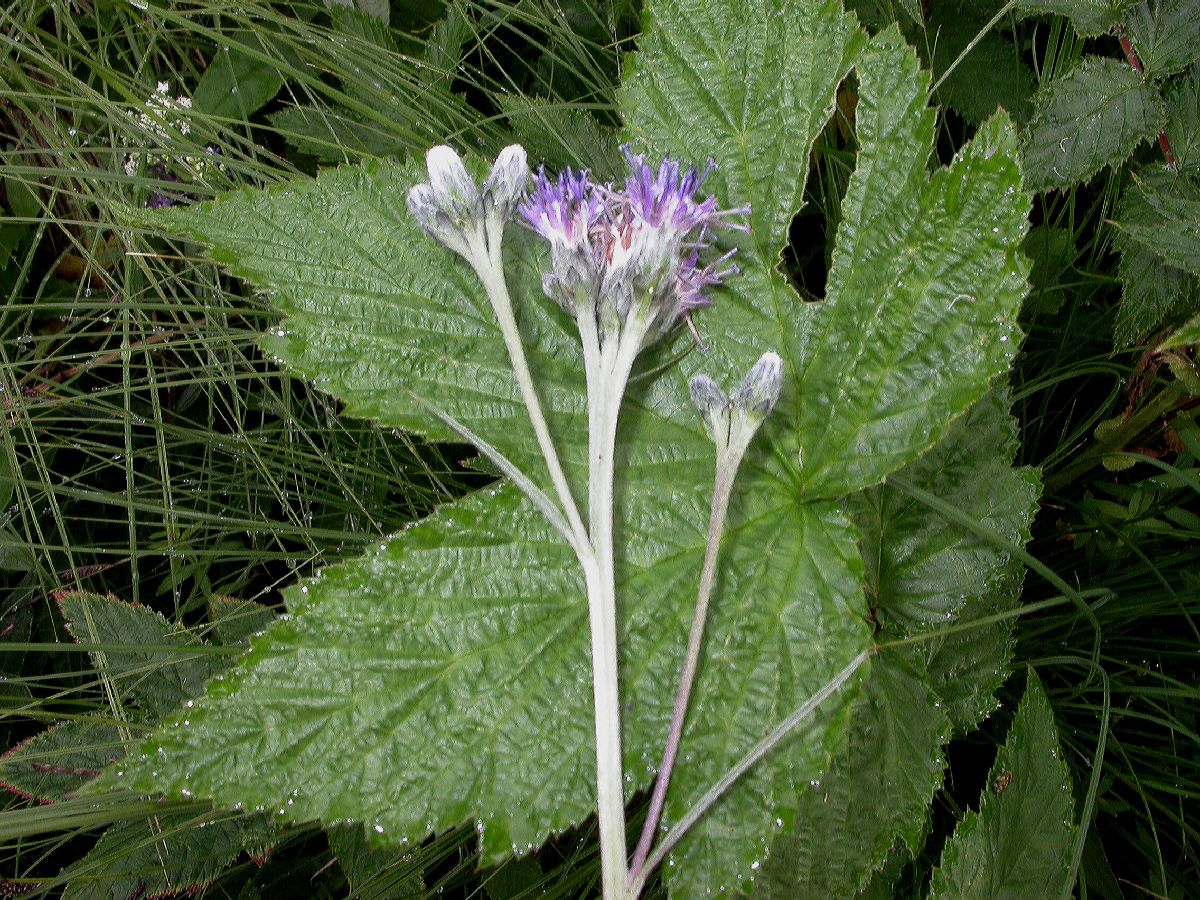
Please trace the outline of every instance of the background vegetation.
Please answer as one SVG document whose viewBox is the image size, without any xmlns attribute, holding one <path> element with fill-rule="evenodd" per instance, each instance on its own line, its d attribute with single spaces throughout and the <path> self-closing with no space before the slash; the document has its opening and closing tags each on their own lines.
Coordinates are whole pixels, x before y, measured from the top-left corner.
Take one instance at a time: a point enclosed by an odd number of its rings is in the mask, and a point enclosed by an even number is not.
<svg viewBox="0 0 1200 900">
<path fill-rule="evenodd" d="M 347 417 L 317 387 L 288 378 L 254 344 L 273 321 L 269 305 L 200 260 L 168 254 L 158 238 L 120 226 L 122 208 L 196 199 L 374 155 L 418 153 L 444 139 L 488 154 L 516 139 L 549 164 L 615 168 L 604 133 L 618 125 L 612 94 L 640 26 L 638 4 L 526 0 L 513 4 L 430 2 L 344 8 L 297 4 L 14 3 L 0 14 L 0 128 L 5 138 L 0 229 L 0 392 L 4 417 L 0 480 L 0 748 L 15 747 L 54 724 L 92 754 L 91 761 L 28 763 L 2 797 L 0 871 L 12 891 L 64 891 L 70 896 L 146 896 L 204 886 L 205 896 L 403 896 L 423 890 L 464 897 L 583 896 L 596 877 L 594 836 L 587 826 L 500 870 L 477 871 L 472 831 L 450 832 L 404 854 L 368 853 L 347 830 L 233 828 L 203 803 L 158 805 L 125 795 L 75 800 L 69 791 L 186 696 L 179 686 L 217 673 L 294 578 L 358 550 L 488 480 L 468 447 L 428 445 Z M 1047 686 L 1088 836 L 1078 891 L 1098 897 L 1185 897 L 1200 878 L 1196 846 L 1200 756 L 1197 714 L 1200 589 L 1195 355 L 1184 334 L 1175 348 L 1163 339 L 1197 310 L 1194 180 L 1200 167 L 1199 23 L 1184 3 L 1106 4 L 1120 13 L 1089 20 L 1086 3 L 934 3 L 848 3 L 871 30 L 898 23 L 935 73 L 940 158 L 947 161 L 999 102 L 1024 126 L 1028 184 L 1037 191 L 1027 251 L 1035 263 L 1023 318 L 1028 335 L 1012 379 L 1022 439 L 1018 462 L 1041 467 L 1047 488 L 1031 546 L 1017 661 L 1035 663 Z M 795 219 L 786 264 L 799 290 L 820 298 L 845 180 L 855 164 L 853 81 L 813 152 L 808 204 Z M 978 795 L 1025 683 L 1018 674 L 981 732 L 954 744 L 925 854 L 902 873 L 900 893 L 917 895 L 964 805 Z M 106 621 L 72 591 L 113 596 L 149 609 Z M 1068 603 L 1050 573 L 1077 592 Z M 135 859 L 138 878 L 114 880 Z"/>
</svg>

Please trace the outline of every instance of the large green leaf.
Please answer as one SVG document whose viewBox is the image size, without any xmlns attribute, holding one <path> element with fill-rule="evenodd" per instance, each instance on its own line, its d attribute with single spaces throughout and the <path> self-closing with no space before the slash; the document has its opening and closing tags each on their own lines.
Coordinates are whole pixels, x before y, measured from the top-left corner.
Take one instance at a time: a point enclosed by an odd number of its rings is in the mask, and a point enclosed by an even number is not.
<svg viewBox="0 0 1200 900">
<path fill-rule="evenodd" d="M 1019 706 L 1008 739 L 994 762 L 978 812 L 969 812 L 944 849 L 940 868 L 934 871 L 930 897 L 960 900 L 1069 896 L 1068 864 L 1075 831 L 1071 780 L 1061 756 L 1053 714 L 1041 684 L 1031 670 L 1028 688 Z"/>
<path fill-rule="evenodd" d="M 959 420 L 945 440 L 922 458 L 891 477 L 887 483 L 855 497 L 850 507 L 863 535 L 861 546 L 868 573 L 868 592 L 885 635 L 890 638 L 922 637 L 919 648 L 928 678 L 957 734 L 966 732 L 995 707 L 994 693 L 1007 674 L 1011 648 L 1011 620 L 940 634 L 950 624 L 963 625 L 1011 608 L 1019 592 L 1024 568 L 1013 556 L 1028 541 L 1041 485 L 1034 469 L 1011 467 L 1017 446 L 1016 423 L 1009 414 L 1007 391 L 995 390 Z M 928 506 L 922 493 L 932 496 L 940 506 Z M 965 529 L 964 520 L 979 531 Z"/>
<path fill-rule="evenodd" d="M 922 108 L 929 79 L 917 71 L 915 57 L 892 36 L 885 35 L 874 44 L 869 64 L 859 67 L 862 91 L 857 113 L 863 152 L 845 198 L 828 284 L 828 307 L 801 373 L 799 422 L 805 489 L 815 495 L 838 494 L 875 483 L 940 440 L 950 421 L 983 396 L 991 379 L 1006 371 L 1017 349 L 1019 332 L 1013 323 L 1026 287 L 1027 261 L 1019 251 L 1028 203 L 1015 159 L 1015 133 L 1002 113 L 985 124 L 952 166 L 929 175 L 924 167 L 932 146 L 932 114 Z"/>
<path fill-rule="evenodd" d="M 691 158 L 712 154 L 723 166 L 711 183 L 724 205 L 752 204 L 754 233 L 740 240 L 742 272 L 699 319 L 712 348 L 658 372 L 687 337 L 649 353 L 627 399 L 618 438 L 618 587 L 628 792 L 647 786 L 667 729 L 704 544 L 714 451 L 687 400 L 686 379 L 701 368 L 718 377 L 740 376 L 764 349 L 778 349 L 793 376 L 746 463 L 735 495 L 701 671 L 665 815 L 671 822 L 774 725 L 846 665 L 868 642 L 857 532 L 831 497 L 880 480 L 937 441 L 1010 359 L 1025 266 L 1018 252 L 1025 209 L 1011 126 L 994 118 L 950 169 L 927 174 L 933 130 L 915 57 L 892 31 L 870 45 L 835 3 L 658 4 L 648 6 L 652 23 L 621 92 L 629 135 L 656 151 Z M 593 807 L 593 747 L 586 603 L 572 554 L 513 487 L 504 486 L 463 499 L 369 553 L 286 593 L 291 617 L 271 626 L 237 667 L 102 783 L 211 796 L 221 803 L 280 808 L 288 818 L 362 821 L 383 841 L 419 840 L 430 832 L 474 820 L 488 860 L 524 851 L 587 816 Z M 209 245 L 214 257 L 267 292 L 284 318 L 263 344 L 283 363 L 344 400 L 348 412 L 442 439 L 454 436 L 426 407 L 451 415 L 545 482 L 545 477 L 491 311 L 464 265 L 420 234 L 403 207 L 408 188 L 422 175 L 414 168 L 376 161 L 257 193 L 243 192 L 154 220 Z M 837 702 L 750 772 L 676 849 L 669 887 L 681 898 L 747 883 L 798 794 L 845 740 L 845 704 Z M 859 67 L 861 146 L 826 302 L 804 305 L 775 268 L 791 216 L 802 198 L 809 148 L 851 63 Z M 507 239 L 509 276 L 536 380 L 578 497 L 586 455 L 580 352 L 569 322 L 540 292 L 539 248 L 528 232 L 512 228 Z"/>
<path fill-rule="evenodd" d="M 1025 170 L 1029 185 L 1038 190 L 1060 189 L 1089 178 L 1106 165 L 1118 164 L 1129 158 L 1140 143 L 1152 137 L 1163 127 L 1164 117 L 1158 92 L 1142 75 L 1123 63 L 1113 59 L 1090 57 L 1065 75 L 1051 82 L 1039 97 L 1039 110 L 1030 123 L 1024 141 Z"/>
<path fill-rule="evenodd" d="M 866 683 L 867 702 L 855 709 L 848 747 L 813 788 L 801 792 L 795 817 L 796 833 L 775 840 L 765 882 L 766 896 L 852 896 L 884 861 L 896 841 L 902 843 L 910 856 L 920 850 L 928 821 L 927 807 L 942 779 L 941 747 L 954 731 L 965 732 L 995 706 L 994 692 L 1006 674 L 1011 648 L 1011 620 L 939 635 L 940 629 L 977 620 L 1013 604 L 1021 582 L 1011 552 L 1027 540 L 1037 500 L 1037 480 L 1031 470 L 1011 468 L 1016 448 L 1016 424 L 1009 413 L 1006 391 L 990 393 L 955 424 L 941 444 L 879 486 L 850 499 L 850 511 L 862 534 L 861 546 L 867 567 L 867 590 L 885 639 L 921 635 L 924 639 L 901 656 L 892 653 L 877 661 Z M 992 542 L 966 530 L 912 496 L 915 487 L 929 493 L 995 536 Z"/>
<path fill-rule="evenodd" d="M 1143 68 L 1152 76 L 1159 76 L 1183 70 L 1200 57 L 1200 6 L 1192 0 L 1156 0 L 1152 3 L 1139 4 L 1133 7 L 1128 18 L 1129 31 Z"/>
</svg>

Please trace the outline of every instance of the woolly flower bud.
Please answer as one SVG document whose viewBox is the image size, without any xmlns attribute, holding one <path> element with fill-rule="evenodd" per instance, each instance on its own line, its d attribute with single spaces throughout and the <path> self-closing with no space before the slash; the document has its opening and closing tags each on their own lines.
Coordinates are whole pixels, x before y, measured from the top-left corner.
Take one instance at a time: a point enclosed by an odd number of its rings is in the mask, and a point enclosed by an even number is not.
<svg viewBox="0 0 1200 900">
<path fill-rule="evenodd" d="M 480 195 L 474 180 L 469 176 L 458 153 L 449 146 L 441 145 L 431 148 L 426 155 L 426 160 L 431 186 L 438 195 L 465 215 L 476 211 L 480 204 Z"/>
<path fill-rule="evenodd" d="M 504 148 L 497 157 L 482 190 L 484 204 L 491 207 L 491 211 L 503 222 L 511 219 L 526 189 L 529 178 L 529 171 L 526 150 L 520 145 L 511 145 Z"/>
<path fill-rule="evenodd" d="M 469 260 L 487 243 L 495 244 L 501 239 L 504 223 L 512 217 L 529 179 L 525 150 L 518 145 L 507 146 L 498 156 L 481 191 L 456 151 L 451 147 L 442 145 L 430 149 L 425 157 L 430 181 L 412 187 L 407 199 L 409 211 L 423 230 L 436 240 Z"/>
<path fill-rule="evenodd" d="M 779 397 L 782 383 L 782 360 L 775 352 L 764 353 L 751 369 L 732 399 L 732 404 L 749 414 L 764 418 L 772 411 Z"/>
<path fill-rule="evenodd" d="M 697 375 L 690 382 L 691 396 L 709 435 L 716 445 L 719 459 L 740 459 L 759 427 L 775 406 L 780 394 L 782 383 L 782 360 L 775 352 L 766 352 L 753 366 L 731 398 L 705 374 Z"/>
<path fill-rule="evenodd" d="M 729 425 L 729 399 L 723 390 L 707 375 L 699 374 L 692 378 L 689 384 L 692 401 L 696 408 L 711 438 L 718 443 L 727 436 Z"/>
</svg>

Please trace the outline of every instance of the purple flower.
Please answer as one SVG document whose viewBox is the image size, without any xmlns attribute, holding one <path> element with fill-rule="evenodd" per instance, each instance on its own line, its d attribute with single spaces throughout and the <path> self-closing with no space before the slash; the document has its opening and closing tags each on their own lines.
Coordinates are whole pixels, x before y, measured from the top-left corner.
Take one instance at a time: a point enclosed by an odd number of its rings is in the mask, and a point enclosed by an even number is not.
<svg viewBox="0 0 1200 900">
<path fill-rule="evenodd" d="M 532 193 L 519 207 L 519 211 L 531 228 L 551 244 L 552 268 L 543 278 L 543 289 L 568 312 L 574 314 L 582 293 L 583 303 L 590 303 L 604 272 L 604 242 L 593 242 L 593 236 L 608 211 L 601 189 L 590 182 L 586 170 L 576 173 L 568 168 L 555 180 L 548 179 L 543 168 L 536 174 Z"/>
<path fill-rule="evenodd" d="M 622 190 L 591 182 L 586 172 L 575 173 L 568 169 L 554 181 L 540 170 L 531 196 L 519 207 L 523 217 L 551 246 L 551 269 L 543 279 L 544 290 L 574 316 L 588 309 L 603 323 L 614 319 L 624 324 L 635 309 L 646 344 L 665 335 L 688 310 L 708 304 L 707 290 L 738 270 L 732 264 L 725 266 L 733 251 L 708 265 L 701 265 L 701 254 L 712 245 L 715 226 L 746 228 L 728 221 L 733 216 L 746 215 L 748 208 L 718 211 L 716 197 L 696 198 L 695 194 L 716 165 L 710 160 L 704 170 L 682 169 L 679 163 L 666 157 L 654 171 L 642 157 L 624 148 L 630 171 Z"/>
</svg>

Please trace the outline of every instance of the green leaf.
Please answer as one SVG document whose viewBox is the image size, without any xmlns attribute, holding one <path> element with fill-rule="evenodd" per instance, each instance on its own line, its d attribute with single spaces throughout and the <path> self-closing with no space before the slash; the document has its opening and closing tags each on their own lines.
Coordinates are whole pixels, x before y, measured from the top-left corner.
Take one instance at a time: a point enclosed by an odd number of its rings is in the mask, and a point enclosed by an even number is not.
<svg viewBox="0 0 1200 900">
<path fill-rule="evenodd" d="M 254 602 L 225 597 L 218 597 L 211 600 L 209 606 L 211 629 L 219 644 L 232 645 L 247 643 L 250 637 L 266 628 L 275 617 L 271 609 Z"/>
<path fill-rule="evenodd" d="M 324 162 L 342 162 L 346 157 L 377 156 L 403 157 L 409 143 L 403 137 L 388 130 L 378 123 L 366 121 L 352 114 L 313 106 L 294 106 L 271 113 L 268 117 L 272 125 L 291 146 Z"/>
<path fill-rule="evenodd" d="M 269 33 L 241 33 L 220 47 L 197 84 L 192 96 L 192 103 L 195 111 L 211 116 L 245 122 L 278 93 L 285 81 L 280 69 L 297 63 L 294 53 L 288 51 L 286 60 L 281 54 L 281 45 L 271 40 Z"/>
<path fill-rule="evenodd" d="M 1191 177 L 1162 168 L 1153 168 L 1136 174 L 1134 184 L 1124 193 L 1116 225 L 1125 236 L 1161 257 L 1169 265 L 1200 276 L 1200 196 L 1200 185 Z"/>
<path fill-rule="evenodd" d="M 1020 704 L 1009 735 L 992 768 L 978 812 L 968 812 L 943 851 L 941 866 L 934 871 L 930 897 L 963 900 L 1003 898 L 1054 897 L 1069 895 L 1069 861 L 1075 829 L 1070 777 L 1061 758 L 1052 711 L 1037 676 L 1030 670 L 1028 687 Z"/>
<path fill-rule="evenodd" d="M 1011 652 L 1012 620 L 965 631 L 937 634 L 949 624 L 964 624 L 1012 607 L 1019 592 L 1023 568 L 1013 557 L 1029 539 L 1041 485 L 1033 469 L 1011 467 L 1017 446 L 1016 424 L 1009 413 L 1007 391 L 994 390 L 953 426 L 945 440 L 915 463 L 895 474 L 888 482 L 853 499 L 850 507 L 862 533 L 862 552 L 868 568 L 867 591 L 884 632 L 890 639 L 926 635 L 920 646 L 924 664 L 957 733 L 965 733 L 995 707 L 994 693 L 1006 675 Z M 928 492 L 983 532 L 974 534 L 939 509 L 926 507 L 912 488 Z"/>
<path fill-rule="evenodd" d="M 330 847 L 343 871 L 352 891 L 359 896 L 396 896 L 400 897 L 421 896 L 421 864 L 405 858 L 411 853 L 394 847 L 372 848 L 362 825 L 354 825 L 330 827 L 326 832 Z"/>
<path fill-rule="evenodd" d="M 522 96 L 504 96 L 497 99 L 507 118 L 515 141 L 526 148 L 532 164 L 544 164 L 549 172 L 559 171 L 565 168 L 588 169 L 595 178 L 602 180 L 618 180 L 626 170 L 626 163 L 619 149 L 615 130 L 603 126 L 589 113 L 574 106 L 554 103 L 538 98 Z"/>
<path fill-rule="evenodd" d="M 1107 33 L 1120 22 L 1123 11 L 1132 5 L 1137 0 L 1021 0 L 1018 5 L 1020 9 L 1032 13 L 1058 14 L 1068 17 L 1078 33 L 1085 37 Z"/>
<path fill-rule="evenodd" d="M 20 796 L 46 803 L 62 799 L 99 774 L 100 770 L 125 755 L 124 738 L 115 726 L 108 723 L 77 721 L 55 725 L 16 745 L 0 756 L 0 786 Z"/>
<path fill-rule="evenodd" d="M 991 580 L 1002 576 L 1012 555 L 981 536 L 964 534 L 961 526 L 926 508 L 907 491 L 888 482 L 854 498 L 855 519 L 863 533 L 862 554 L 868 565 L 868 583 L 881 623 L 905 638 L 938 629 L 956 616 L 971 600 L 989 593 Z M 1008 413 L 1006 391 L 992 393 L 957 422 L 941 444 L 893 477 L 903 485 L 916 485 L 934 494 L 1016 551 L 1028 541 L 1031 522 L 1037 503 L 1037 480 L 1032 470 L 1011 468 L 1016 449 L 1015 424 Z"/>
<path fill-rule="evenodd" d="M 1032 228 L 1026 237 L 1022 249 L 1032 262 L 1030 274 L 1031 291 L 1025 302 L 1025 313 L 1052 314 L 1057 312 L 1066 298 L 1065 277 L 1079 254 L 1073 235 L 1068 229 L 1049 225 L 1041 225 Z"/>
<path fill-rule="evenodd" d="M 288 818 L 367 821 L 385 840 L 420 839 L 425 833 L 478 819 L 488 859 L 524 851 L 587 815 L 593 801 L 587 613 L 573 557 L 512 487 L 458 502 L 358 561 L 326 569 L 318 579 L 288 593 L 290 617 L 271 626 L 239 668 L 186 711 L 188 726 L 172 725 L 146 744 L 147 759 L 129 763 L 115 783 L 210 793 L 220 802 L 269 807 L 288 797 Z M 712 622 L 711 641 L 729 649 L 710 660 L 697 692 L 696 719 L 684 742 L 697 757 L 706 743 L 717 758 L 682 770 L 701 787 L 803 698 L 819 688 L 845 645 L 861 646 L 862 624 L 844 610 L 858 588 L 852 568 L 832 565 L 838 554 L 854 555 L 853 534 L 830 506 L 795 506 L 784 493 L 777 514 L 765 509 L 731 534 L 723 606 Z M 696 503 L 657 525 L 646 515 L 646 538 L 621 586 L 631 608 L 623 642 L 627 677 L 627 771 L 646 773 L 645 759 L 657 753 L 670 711 L 670 692 L 661 689 L 678 669 L 692 586 L 703 548 L 704 507 Z M 752 797 L 777 790 L 768 774 L 800 769 L 789 787 L 816 774 L 827 735 L 794 740 L 791 751 L 734 789 Z M 667 529 L 685 530 L 687 540 L 661 548 Z M 763 548 L 770 544 L 778 566 L 763 566 Z M 794 673 L 797 684 L 779 684 L 781 666 Z M 546 709 L 581 710 L 579 715 L 545 716 Z M 829 585 L 816 560 L 842 580 Z M 681 639 L 663 641 L 664 629 Z"/>
<path fill-rule="evenodd" d="M 629 65 L 618 99 L 630 137 L 659 151 L 672 151 L 698 161 L 710 156 L 721 165 L 706 184 L 731 203 L 750 204 L 752 240 L 759 261 L 765 270 L 773 270 L 790 220 L 802 203 L 811 144 L 833 112 L 836 89 L 865 45 L 866 37 L 835 0 L 811 0 L 807 2 L 715 3 L 704 0 L 663 0 L 646 5 L 651 25 Z M 738 52 L 730 53 L 729 38 L 736 35 Z"/>
<path fill-rule="evenodd" d="M 1158 349 L 1163 350 L 1184 346 L 1200 344 L 1200 314 L 1197 314 L 1174 332 L 1164 341 L 1160 344 Z"/>
<path fill-rule="evenodd" d="M 1038 191 L 1066 187 L 1089 178 L 1103 167 L 1120 163 L 1129 158 L 1139 144 L 1152 137 L 1163 127 L 1164 115 L 1157 92 L 1143 76 L 1121 61 L 1089 56 L 1083 63 L 1049 84 L 1038 97 L 1039 109 L 1030 123 L 1024 139 L 1025 172 L 1028 186 Z"/>
<path fill-rule="evenodd" d="M 1192 176 L 1200 175 L 1200 63 L 1193 66 L 1189 76 L 1181 78 L 1169 87 L 1165 96 L 1167 111 L 1166 133 L 1178 167 Z"/>
<path fill-rule="evenodd" d="M 862 153 L 844 199 L 823 316 L 815 326 L 811 351 L 799 374 L 802 473 L 806 491 L 818 496 L 841 494 L 876 483 L 943 437 L 950 421 L 984 395 L 991 380 L 1006 371 L 1016 352 L 1020 334 L 1014 323 L 1025 290 L 1028 262 L 1018 249 L 1026 228 L 1027 197 L 1021 190 L 1013 129 L 1002 114 L 987 122 L 949 168 L 929 175 L 924 168 L 932 147 L 933 114 L 925 105 L 928 77 L 918 73 L 915 57 L 895 35 L 884 32 L 859 70 L 862 88 L 857 113 Z"/>
<path fill-rule="evenodd" d="M 753 204 L 754 234 L 739 238 L 743 270 L 698 322 L 714 336 L 708 353 L 684 355 L 685 335 L 647 354 L 625 404 L 618 439 L 618 533 L 629 536 L 617 566 L 628 792 L 647 786 L 667 729 L 707 528 L 713 449 L 687 400 L 687 379 L 701 368 L 720 379 L 740 378 L 763 350 L 777 349 L 792 373 L 779 406 L 749 454 L 733 502 L 703 663 L 666 812 L 672 822 L 763 735 L 840 671 L 868 642 L 857 532 L 831 497 L 880 480 L 937 441 L 1011 357 L 1025 265 L 1018 251 L 1026 209 L 1010 126 L 995 118 L 951 168 L 928 175 L 933 120 L 914 56 L 892 32 L 870 44 L 834 3 L 704 6 L 663 2 L 649 7 L 652 22 L 620 92 L 634 140 L 691 160 L 711 154 L 723 165 L 711 182 L 723 205 Z M 147 791 L 196 791 L 225 804 L 278 806 L 286 797 L 290 819 L 361 820 L 380 841 L 419 840 L 431 831 L 478 821 L 486 860 L 524 851 L 593 811 L 593 744 L 586 604 L 573 555 L 510 484 L 452 504 L 360 559 L 334 567 L 287 595 L 290 618 L 273 622 L 233 672 L 141 748 L 143 755 L 100 781 Z M 442 440 L 454 435 L 428 408 L 455 418 L 545 483 L 533 437 L 491 313 L 467 267 L 421 235 L 403 208 L 407 189 L 422 176 L 416 168 L 375 161 L 255 193 L 245 192 L 149 218 L 212 246 L 212 256 L 268 293 L 285 317 L 263 344 L 285 364 L 345 401 L 347 411 Z M 839 698 L 740 781 L 678 846 L 667 880 L 676 897 L 745 884 L 799 792 L 844 744 L 847 704 Z M 852 214 L 838 241 L 833 286 L 825 303 L 804 305 L 774 267 L 804 186 L 810 143 L 829 118 L 838 84 L 858 59 L 862 148 L 848 198 Z M 580 353 L 572 325 L 539 288 L 542 248 L 526 230 L 511 229 L 505 243 L 509 277 L 542 400 L 578 497 L 587 453 Z M 839 401 L 802 420 L 810 391 Z M 725 53 L 730 32 L 740 36 L 736 54 Z"/>
<path fill-rule="evenodd" d="M 1005 108 L 1018 124 L 1023 124 L 1032 112 L 1033 74 L 1023 60 L 1016 45 L 993 32 L 979 35 L 992 13 L 986 6 L 972 5 L 962 9 L 945 3 L 931 6 L 925 29 L 932 47 L 931 70 L 938 77 L 951 65 L 958 64 L 937 90 L 937 100 L 950 106 L 972 124 L 981 124 L 1000 107 Z"/>
<path fill-rule="evenodd" d="M 1161 76 L 1181 71 L 1200 58 L 1200 6 L 1192 0 L 1153 0 L 1153 2 L 1135 5 L 1128 15 L 1127 24 L 1134 47 L 1145 70 L 1150 76 Z"/>
<path fill-rule="evenodd" d="M 914 855 L 923 844 L 929 805 L 942 780 L 944 761 L 941 748 L 948 735 L 949 724 L 925 681 L 910 670 L 896 652 L 877 656 L 865 684 L 865 701 L 854 709 L 848 745 L 821 778 L 803 789 L 794 812 L 795 834 L 783 834 L 772 843 L 770 859 L 754 896 L 767 898 L 852 897 L 865 886 L 873 872 L 883 865 L 894 843 L 900 839 Z"/>
<path fill-rule="evenodd" d="M 269 833 L 261 818 L 206 814 L 200 817 L 190 813 L 164 813 L 151 818 L 120 822 L 108 828 L 89 852 L 63 871 L 67 886 L 62 896 L 71 900 L 108 900 L 112 898 L 165 896 L 196 893 L 216 878 L 245 848 L 261 842 Z"/>
<path fill-rule="evenodd" d="M 184 701 L 199 694 L 207 680 L 229 666 L 228 656 L 203 652 L 202 642 L 183 628 L 173 625 L 160 615 L 144 607 L 97 595 L 78 593 L 65 596 L 60 605 L 72 636 L 82 644 L 94 647 L 92 655 L 97 667 L 114 679 L 121 693 L 130 697 L 154 722 L 175 709 Z M 188 653 L 188 647 L 198 648 L 199 652 Z"/>
<path fill-rule="evenodd" d="M 1166 264 L 1155 252 L 1118 233 L 1115 243 L 1121 254 L 1117 269 L 1122 288 L 1120 304 L 1114 324 L 1114 344 L 1118 347 L 1131 347 L 1169 321 L 1177 320 L 1189 314 L 1196 306 L 1196 298 L 1200 293 L 1200 283 L 1194 275 Z"/>
</svg>

